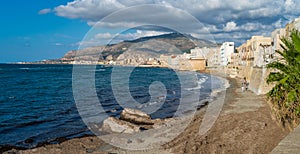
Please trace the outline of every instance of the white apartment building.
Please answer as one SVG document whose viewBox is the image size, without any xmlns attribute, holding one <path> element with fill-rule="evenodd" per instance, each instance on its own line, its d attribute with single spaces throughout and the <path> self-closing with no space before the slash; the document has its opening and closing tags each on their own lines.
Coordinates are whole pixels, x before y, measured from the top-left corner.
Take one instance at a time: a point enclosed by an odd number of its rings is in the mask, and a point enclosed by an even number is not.
<svg viewBox="0 0 300 154">
<path fill-rule="evenodd" d="M 234 53 L 234 42 L 224 42 L 221 47 L 220 50 L 220 65 L 223 66 L 227 66 L 228 64 L 231 60 L 231 54 Z"/>
<path fill-rule="evenodd" d="M 195 48 L 190 50 L 191 52 L 191 58 L 206 58 L 206 55 L 209 53 L 210 49 L 210 48 L 205 47 L 201 48 L 197 47 Z"/>
</svg>

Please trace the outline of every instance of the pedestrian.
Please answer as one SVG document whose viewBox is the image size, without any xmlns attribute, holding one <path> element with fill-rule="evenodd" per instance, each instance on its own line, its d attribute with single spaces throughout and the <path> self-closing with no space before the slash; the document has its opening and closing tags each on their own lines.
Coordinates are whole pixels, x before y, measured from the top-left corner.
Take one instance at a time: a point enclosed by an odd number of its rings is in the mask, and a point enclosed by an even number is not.
<svg viewBox="0 0 300 154">
<path fill-rule="evenodd" d="M 243 93 L 246 89 L 247 92 L 248 88 L 248 83 L 246 79 L 246 77 L 244 77 L 242 81 L 242 91 Z"/>
</svg>

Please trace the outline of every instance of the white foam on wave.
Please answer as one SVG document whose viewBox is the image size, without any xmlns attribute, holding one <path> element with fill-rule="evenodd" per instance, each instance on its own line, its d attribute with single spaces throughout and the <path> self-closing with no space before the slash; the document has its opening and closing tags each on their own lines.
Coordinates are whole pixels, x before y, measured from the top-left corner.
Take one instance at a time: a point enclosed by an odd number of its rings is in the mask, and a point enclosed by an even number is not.
<svg viewBox="0 0 300 154">
<path fill-rule="evenodd" d="M 162 101 L 152 101 L 154 102 L 150 102 L 138 105 L 137 108 L 142 109 L 140 108 L 145 108 L 146 107 L 155 105 L 159 103 L 162 103 Z"/>
<path fill-rule="evenodd" d="M 117 110 L 116 109 L 112 109 L 112 110 L 109 111 L 113 113 L 117 112 Z"/>
<path fill-rule="evenodd" d="M 191 88 L 186 88 L 186 90 L 190 91 L 194 90 L 198 90 L 202 88 L 202 87 L 199 83 L 198 86 Z"/>
<path fill-rule="evenodd" d="M 21 67 L 23 68 L 19 68 L 17 69 L 24 70 L 43 70 L 56 69 L 61 69 L 63 68 L 55 67 L 29 67 L 31 68 L 27 67 Z"/>
<path fill-rule="evenodd" d="M 198 80 L 197 85 L 196 87 L 188 88 L 184 89 L 190 91 L 194 90 L 198 90 L 202 88 L 203 88 L 202 84 L 207 81 L 208 77 L 206 76 L 204 76 Z"/>
<path fill-rule="evenodd" d="M 87 71 L 94 72 L 102 72 L 107 70 L 105 69 L 96 69 L 94 70 L 89 70 Z"/>
<path fill-rule="evenodd" d="M 212 97 L 216 97 L 217 96 L 219 92 L 225 91 L 226 89 L 230 87 L 230 84 L 228 80 L 224 78 L 216 76 L 213 76 L 216 78 L 222 82 L 223 82 L 223 86 L 222 84 L 221 87 L 214 89 L 213 87 L 211 95 Z"/>
<path fill-rule="evenodd" d="M 20 68 L 18 69 L 25 70 L 29 70 L 31 68 Z"/>
<path fill-rule="evenodd" d="M 207 76 L 202 77 L 204 78 L 199 79 L 198 84 L 201 84 L 205 82 L 208 78 Z"/>
</svg>

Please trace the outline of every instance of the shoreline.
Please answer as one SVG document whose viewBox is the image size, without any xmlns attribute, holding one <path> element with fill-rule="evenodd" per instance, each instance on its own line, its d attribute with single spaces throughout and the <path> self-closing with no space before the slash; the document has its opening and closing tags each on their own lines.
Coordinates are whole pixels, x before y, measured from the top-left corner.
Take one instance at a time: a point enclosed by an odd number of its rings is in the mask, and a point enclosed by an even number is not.
<svg viewBox="0 0 300 154">
<path fill-rule="evenodd" d="M 211 152 L 215 151 L 236 152 L 255 152 L 255 146 L 259 146 L 256 152 L 270 152 L 278 143 L 282 138 L 286 136 L 288 132 L 283 130 L 271 119 L 270 108 L 267 103 L 263 101 L 263 96 L 254 97 L 249 99 L 248 104 L 242 104 L 246 98 L 239 91 L 240 89 L 238 85 L 239 79 L 229 79 L 230 85 L 226 90 L 226 96 L 224 105 L 220 115 L 216 122 L 210 130 L 201 136 L 198 135 L 199 125 L 204 117 L 203 113 L 206 108 L 207 110 L 207 105 L 198 110 L 193 119 L 186 129 L 181 134 L 170 141 L 155 149 L 139 151 L 126 150 L 112 146 L 104 142 L 95 136 L 71 139 L 58 144 L 47 144 L 32 149 L 20 150 L 9 150 L 12 151 L 26 153 L 43 153 L 58 150 L 58 153 L 73 152 L 89 153 L 86 151 L 91 148 L 94 153 L 109 153 L 107 152 L 124 153 L 128 152 L 137 153 L 151 153 L 155 152 L 166 153 L 184 153 L 188 152 L 192 153 L 199 152 Z M 243 141 L 233 140 L 231 138 L 236 136 Z M 252 92 L 247 91 L 246 96 L 249 95 L 254 96 Z M 230 134 L 223 134 L 227 131 L 229 132 L 233 131 L 236 133 Z M 274 137 L 271 133 L 277 133 L 278 136 Z M 201 72 L 216 75 L 213 72 Z M 248 140 L 253 136 L 258 139 Z M 262 117 L 266 122 L 260 122 Z M 218 97 L 211 102 L 208 103 L 214 103 Z M 77 147 L 82 144 L 86 147 Z M 228 140 L 224 140 L 224 135 L 225 135 Z M 249 146 L 249 142 L 254 145 Z M 269 128 L 269 131 L 263 130 Z M 252 130 L 248 136 L 249 130 Z M 254 142 L 259 139 L 258 143 Z"/>
<path fill-rule="evenodd" d="M 4 145 L 0 146 L 0 153 L 12 150 L 16 150 L 21 151 L 25 150 L 25 151 L 47 146 L 52 145 L 60 144 L 64 142 L 70 141 L 70 140 L 83 138 L 90 137 L 96 137 L 96 135 L 84 135 L 82 136 L 69 139 L 67 137 L 63 137 L 52 139 L 52 140 L 39 143 L 35 146 L 31 148 L 22 147 L 20 146 L 8 145 Z M 195 106 L 195 111 L 198 110 L 200 110 L 206 106 L 210 103 L 216 100 L 220 92 L 224 90 L 225 89 L 218 89 L 210 94 L 212 94 L 209 98 L 204 99 L 200 101 L 199 105 Z M 216 77 L 221 79 L 219 80 L 228 80 L 223 77 L 221 77 L 214 75 Z M 198 70 L 198 73 L 204 73 L 202 74 L 213 75 L 207 72 L 199 72 Z M 185 113 L 181 116 L 188 116 L 189 112 Z M 174 119 L 177 117 L 174 117 L 170 119 Z M 28 64 L 26 65 L 30 65 L 32 64 Z M 19 64 L 22 65 L 24 64 Z M 51 63 L 50 65 L 52 65 Z M 226 88 L 228 88 L 227 86 Z"/>
<path fill-rule="evenodd" d="M 277 145 L 289 132 L 289 131 L 283 129 L 271 118 L 271 109 L 265 100 L 264 95 L 255 95 L 252 91 L 241 92 L 241 84 L 239 79 L 235 78 L 229 78 L 231 85 L 227 90 L 223 109 L 218 119 L 212 128 L 204 135 L 199 135 L 194 132 L 199 127 L 197 124 L 201 123 L 201 115 L 197 115 L 194 120 L 195 120 L 182 135 L 165 146 L 166 149 L 170 149 L 171 152 L 183 154 L 184 153 L 270 153 Z M 188 139 L 187 143 L 183 142 Z"/>
</svg>

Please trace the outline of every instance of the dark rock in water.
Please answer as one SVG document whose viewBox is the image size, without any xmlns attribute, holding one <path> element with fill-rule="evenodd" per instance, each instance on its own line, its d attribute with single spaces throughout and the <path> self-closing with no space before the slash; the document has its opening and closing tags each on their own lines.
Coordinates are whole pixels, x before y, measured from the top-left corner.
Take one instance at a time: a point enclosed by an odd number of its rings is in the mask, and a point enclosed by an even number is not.
<svg viewBox="0 0 300 154">
<path fill-rule="evenodd" d="M 147 113 L 141 112 L 143 111 L 127 108 L 126 108 L 121 112 L 121 116 L 120 119 L 134 124 L 141 125 L 154 125 L 155 123 L 155 121 L 151 119 L 151 118 Z"/>
<path fill-rule="evenodd" d="M 110 117 L 103 121 L 103 123 L 102 130 L 105 131 L 109 132 L 124 133 L 132 133 L 141 131 L 139 126 L 133 124 L 126 121 L 120 120 L 113 117 Z"/>
<path fill-rule="evenodd" d="M 27 139 L 23 142 L 28 143 L 33 143 L 34 141 L 34 140 L 30 138 L 28 139 Z"/>
<path fill-rule="evenodd" d="M 204 107 L 208 105 L 209 103 L 209 101 L 205 101 L 203 104 L 199 105 L 198 105 L 196 109 L 199 110 Z"/>
</svg>

